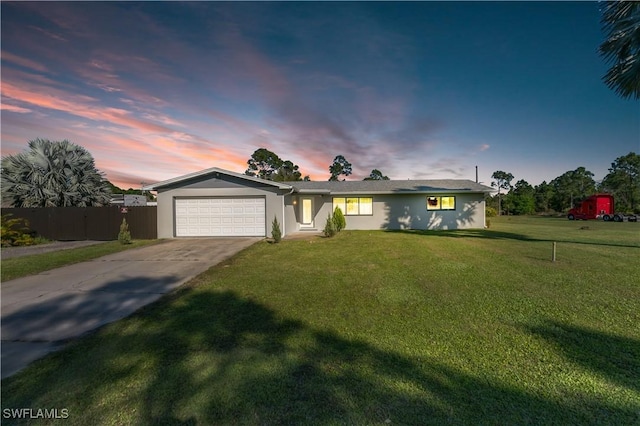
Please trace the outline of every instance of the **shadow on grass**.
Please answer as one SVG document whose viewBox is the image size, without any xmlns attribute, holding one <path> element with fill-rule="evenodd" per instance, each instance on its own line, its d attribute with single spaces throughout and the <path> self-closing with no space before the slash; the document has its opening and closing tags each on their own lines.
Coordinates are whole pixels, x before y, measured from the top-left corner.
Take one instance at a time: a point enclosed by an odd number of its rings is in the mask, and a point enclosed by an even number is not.
<svg viewBox="0 0 640 426">
<path fill-rule="evenodd" d="M 186 288 L 146 308 L 132 318 L 111 326 L 3 382 L 2 391 L 3 407 L 32 407 L 53 406 L 70 407 L 70 422 L 77 424 L 104 422 L 147 424 L 383 424 L 564 424 L 629 423 L 637 419 L 636 412 L 619 408 L 581 394 L 558 401 L 519 389 L 504 386 L 484 377 L 477 377 L 451 368 L 432 358 L 414 359 L 381 349 L 363 341 L 347 339 L 333 332 L 316 330 L 301 322 L 287 319 L 264 306 L 234 293 L 196 290 Z"/>
<path fill-rule="evenodd" d="M 528 331 L 543 338 L 551 343 L 567 358 L 598 374 L 605 376 L 611 381 L 628 388 L 640 392 L 640 341 L 628 338 L 613 335 L 585 328 L 564 324 L 554 321 L 548 321 L 542 325 L 527 327 Z"/>
<path fill-rule="evenodd" d="M 385 232 L 397 233 L 401 233 L 419 236 L 443 237 L 456 238 L 476 238 L 498 240 L 514 240 L 532 242 L 559 242 L 589 245 L 598 245 L 616 247 L 640 248 L 640 245 L 610 243 L 590 241 L 581 241 L 560 236 L 552 239 L 531 237 L 527 235 L 522 234 L 484 229 L 463 229 L 461 230 L 385 230 Z"/>
</svg>

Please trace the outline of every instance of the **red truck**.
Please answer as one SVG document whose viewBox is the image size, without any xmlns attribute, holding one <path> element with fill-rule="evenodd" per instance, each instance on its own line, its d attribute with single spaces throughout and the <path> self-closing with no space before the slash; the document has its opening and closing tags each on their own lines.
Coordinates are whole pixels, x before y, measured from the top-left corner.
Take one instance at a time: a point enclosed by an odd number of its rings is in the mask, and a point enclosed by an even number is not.
<svg viewBox="0 0 640 426">
<path fill-rule="evenodd" d="M 595 194 L 585 199 L 576 207 L 569 210 L 567 217 L 570 220 L 578 220 L 601 219 L 605 221 L 610 221 L 621 222 L 626 220 L 632 222 L 638 221 L 636 215 L 626 215 L 614 212 L 614 197 L 610 194 Z"/>
</svg>

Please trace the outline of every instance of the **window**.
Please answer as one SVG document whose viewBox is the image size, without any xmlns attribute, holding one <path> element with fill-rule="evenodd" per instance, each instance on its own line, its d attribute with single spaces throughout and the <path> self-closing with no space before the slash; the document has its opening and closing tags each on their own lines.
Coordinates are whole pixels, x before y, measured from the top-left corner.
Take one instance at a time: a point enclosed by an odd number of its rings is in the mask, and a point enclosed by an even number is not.
<svg viewBox="0 0 640 426">
<path fill-rule="evenodd" d="M 360 198 L 360 203 L 359 214 L 362 215 L 373 215 L 373 207 L 372 198 Z"/>
<path fill-rule="evenodd" d="M 359 199 L 357 198 L 347 198 L 346 201 L 346 210 L 345 214 L 348 215 L 358 215 L 359 213 L 359 202 L 358 204 Z"/>
<path fill-rule="evenodd" d="M 426 203 L 427 210 L 455 210 L 455 196 L 432 196 L 427 198 Z"/>
<path fill-rule="evenodd" d="M 337 197 L 333 199 L 333 210 L 339 207 L 345 215 L 373 215 L 373 203 L 371 197 Z"/>
</svg>

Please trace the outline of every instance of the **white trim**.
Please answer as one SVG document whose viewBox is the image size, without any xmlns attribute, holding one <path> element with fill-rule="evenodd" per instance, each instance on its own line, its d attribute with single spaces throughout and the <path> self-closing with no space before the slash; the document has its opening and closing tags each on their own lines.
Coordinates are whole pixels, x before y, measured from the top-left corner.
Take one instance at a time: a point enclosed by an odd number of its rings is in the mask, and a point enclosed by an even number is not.
<svg viewBox="0 0 640 426">
<path fill-rule="evenodd" d="M 315 202 L 314 197 L 302 196 L 300 199 L 300 228 L 314 228 L 314 218 Z M 310 219 L 310 223 L 304 223 L 304 211 L 305 213 L 304 204 L 305 199 L 310 201 L 310 213 L 309 211 Z"/>
</svg>

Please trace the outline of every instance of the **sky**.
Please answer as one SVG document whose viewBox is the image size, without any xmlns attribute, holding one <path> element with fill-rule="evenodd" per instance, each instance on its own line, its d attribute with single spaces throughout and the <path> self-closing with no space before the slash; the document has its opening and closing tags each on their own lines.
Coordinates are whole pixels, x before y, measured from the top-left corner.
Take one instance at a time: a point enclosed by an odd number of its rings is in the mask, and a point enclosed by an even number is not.
<svg viewBox="0 0 640 426">
<path fill-rule="evenodd" d="M 602 180 L 615 158 L 640 150 L 640 102 L 621 99 L 600 80 L 608 67 L 596 50 L 603 39 L 598 2 L 180 2 L 1 2 L 1 147 L 3 156 L 23 151 L 32 139 L 69 140 L 90 150 L 98 167 L 112 183 L 127 189 L 214 167 L 243 173 L 253 151 L 263 147 L 300 166 L 300 171 L 314 180 L 327 180 L 334 156 L 343 155 L 354 167 L 348 180 L 360 180 L 377 168 L 392 179 L 474 179 L 477 165 L 480 183 L 490 184 L 493 171 L 504 170 L 535 186 L 583 165 Z"/>
</svg>

